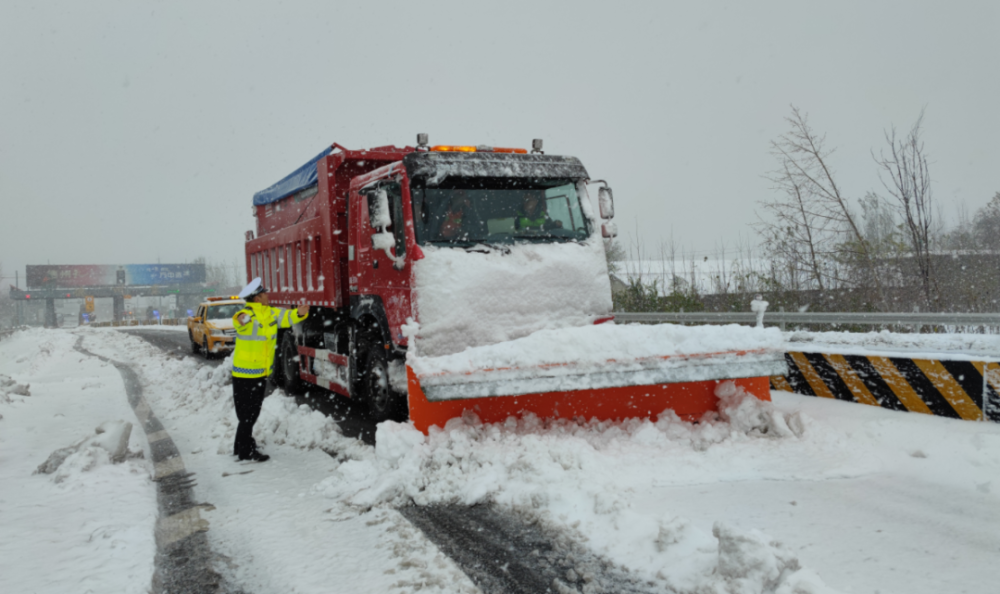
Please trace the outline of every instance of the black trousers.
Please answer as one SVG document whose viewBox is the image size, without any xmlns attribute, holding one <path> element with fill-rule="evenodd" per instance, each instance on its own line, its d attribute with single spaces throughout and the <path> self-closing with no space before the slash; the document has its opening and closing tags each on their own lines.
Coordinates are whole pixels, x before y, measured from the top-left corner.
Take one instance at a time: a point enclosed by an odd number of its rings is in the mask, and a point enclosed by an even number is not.
<svg viewBox="0 0 1000 594">
<path fill-rule="evenodd" d="M 263 401 L 266 395 L 268 377 L 252 378 L 245 378 L 233 377 L 233 393 L 235 409 L 239 421 L 236 433 L 233 453 L 241 459 L 246 459 L 257 451 L 257 446 L 252 434 L 254 425 L 260 414 Z"/>
</svg>

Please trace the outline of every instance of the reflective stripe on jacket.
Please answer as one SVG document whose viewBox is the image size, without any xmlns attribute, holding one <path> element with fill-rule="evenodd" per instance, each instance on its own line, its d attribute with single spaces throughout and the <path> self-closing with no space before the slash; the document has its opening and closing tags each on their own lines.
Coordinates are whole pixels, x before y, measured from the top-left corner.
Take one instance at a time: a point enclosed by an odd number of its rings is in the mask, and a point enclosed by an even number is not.
<svg viewBox="0 0 1000 594">
<path fill-rule="evenodd" d="M 272 307 L 250 301 L 247 305 L 233 316 L 233 320 L 236 336 L 232 376 L 237 377 L 248 378 L 263 377 L 272 374 L 275 354 L 277 332 L 279 328 L 289 328 L 307 318 L 308 314 L 300 317 L 296 310 Z M 241 314 L 247 314 L 249 318 L 245 325 L 238 322 Z"/>
</svg>

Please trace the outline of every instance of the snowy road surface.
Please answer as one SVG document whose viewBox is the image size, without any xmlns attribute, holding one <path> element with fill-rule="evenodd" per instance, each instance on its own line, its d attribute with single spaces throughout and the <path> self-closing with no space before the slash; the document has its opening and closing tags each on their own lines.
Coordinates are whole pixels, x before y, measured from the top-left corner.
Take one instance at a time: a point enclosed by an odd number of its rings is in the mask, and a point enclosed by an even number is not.
<svg viewBox="0 0 1000 594">
<path fill-rule="evenodd" d="M 559 534 L 666 592 L 995 592 L 1000 573 L 993 561 L 1000 552 L 1000 426 L 957 421 L 777 393 L 773 407 L 729 395 L 729 417 L 693 426 L 665 417 L 657 423 L 545 424 L 529 419 L 490 427 L 459 419 L 427 438 L 403 424 L 381 423 L 376 448 L 343 434 L 334 420 L 278 392 L 268 398 L 254 434 L 274 460 L 265 464 L 239 463 L 229 454 L 235 427 L 226 361 L 214 368 L 197 359 L 163 352 L 142 339 L 112 330 L 82 329 L 73 331 L 29 330 L 0 343 L 0 374 L 30 388 L 30 397 L 0 389 L 0 591 L 147 592 L 152 572 L 156 504 L 146 443 L 134 432 L 127 462 L 114 465 L 91 448 L 72 455 L 54 475 L 30 474 L 52 451 L 85 438 L 101 421 L 134 419 L 115 368 L 71 350 L 78 336 L 88 350 L 130 364 L 144 384 L 145 397 L 176 443 L 196 481 L 195 496 L 215 509 L 203 512 L 216 568 L 231 586 L 253 594 L 296 592 L 480 592 L 460 567 L 397 510 L 405 505 L 430 506 L 488 504 Z"/>
<path fill-rule="evenodd" d="M 141 337 L 151 344 L 165 351 L 169 351 L 176 354 L 200 359 L 205 364 L 216 367 L 222 363 L 224 357 L 216 356 L 207 359 L 202 351 L 195 355 L 191 349 L 191 342 L 185 326 L 158 326 L 119 330 L 121 332 Z"/>
</svg>

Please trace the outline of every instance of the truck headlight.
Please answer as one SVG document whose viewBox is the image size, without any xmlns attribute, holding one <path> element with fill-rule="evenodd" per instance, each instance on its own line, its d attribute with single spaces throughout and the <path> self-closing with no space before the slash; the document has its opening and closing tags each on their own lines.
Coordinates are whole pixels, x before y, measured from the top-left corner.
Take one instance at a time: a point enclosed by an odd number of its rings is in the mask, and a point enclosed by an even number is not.
<svg viewBox="0 0 1000 594">
<path fill-rule="evenodd" d="M 224 330 L 215 328 L 210 328 L 210 334 L 213 336 L 224 336 L 225 334 Z"/>
</svg>

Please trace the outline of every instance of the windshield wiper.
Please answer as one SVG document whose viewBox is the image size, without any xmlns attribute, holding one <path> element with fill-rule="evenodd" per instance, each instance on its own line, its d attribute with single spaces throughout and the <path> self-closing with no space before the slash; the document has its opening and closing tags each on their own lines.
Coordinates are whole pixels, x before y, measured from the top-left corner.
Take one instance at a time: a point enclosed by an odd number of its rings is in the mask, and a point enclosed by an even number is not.
<svg viewBox="0 0 1000 594">
<path fill-rule="evenodd" d="M 474 245 L 464 248 L 468 252 L 491 253 L 496 251 L 506 255 L 510 255 L 510 250 L 509 246 L 493 243 L 483 243 L 481 242 Z"/>
</svg>

